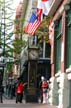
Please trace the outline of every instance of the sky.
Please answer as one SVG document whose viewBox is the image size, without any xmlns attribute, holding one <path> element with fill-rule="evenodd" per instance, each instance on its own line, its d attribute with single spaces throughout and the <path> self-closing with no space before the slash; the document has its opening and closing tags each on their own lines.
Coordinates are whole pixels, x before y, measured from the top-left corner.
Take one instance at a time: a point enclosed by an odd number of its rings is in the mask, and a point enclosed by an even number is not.
<svg viewBox="0 0 71 108">
<path fill-rule="evenodd" d="M 12 3 L 13 10 L 14 8 L 16 12 L 16 10 L 18 5 L 19 5 L 20 1 L 24 1 L 22 0 L 13 0 L 13 5 Z"/>
<path fill-rule="evenodd" d="M 5 13 L 5 17 L 8 17 L 11 16 L 10 19 L 12 19 L 12 21 L 8 19 L 5 19 L 5 23 L 7 23 L 7 25 L 10 24 L 10 22 L 13 22 L 12 28 L 11 26 L 8 27 L 8 26 L 6 27 L 6 31 L 5 31 L 7 34 L 11 33 L 14 30 L 14 20 L 15 20 L 15 16 L 16 16 L 16 10 L 20 2 L 20 1 L 23 1 L 23 0 L 5 0 L 5 6 L 7 6 L 8 4 L 10 4 L 8 7 L 5 8 L 5 10 L 7 12 L 7 14 Z M 12 42 L 11 41 L 13 41 L 15 37 L 14 35 L 11 38 L 11 39 L 6 41 L 9 44 L 9 46 L 12 46 Z M 2 11 L 0 11 L 0 22 L 4 23 L 4 19 L 1 18 L 4 17 L 4 15 L 3 16 L 1 16 L 2 15 Z M 11 9 L 13 9 L 14 10 L 14 14 L 10 14 L 11 12 L 10 13 Z M 10 9 L 10 8 L 12 8 Z M 4 12 L 4 11 L 3 12 Z M 9 14 L 8 14 L 9 13 Z M 9 27 L 10 27 L 10 28 Z"/>
<path fill-rule="evenodd" d="M 14 8 L 18 8 L 17 7 L 20 1 L 24 1 L 22 0 L 13 0 L 13 4 Z"/>
<path fill-rule="evenodd" d="M 16 10 L 20 2 L 21 1 L 23 0 L 12 0 L 11 5 L 9 5 L 10 8 L 14 10 L 14 12 L 11 17 L 11 18 L 13 21 L 13 25 L 9 31 L 7 29 L 8 34 L 9 33 L 14 30 L 14 22 L 16 14 Z M 7 43 L 10 43 L 9 46 L 12 46 L 10 45 L 11 43 L 9 42 L 12 40 L 14 40 L 15 36 L 13 35 L 11 38 L 11 40 L 8 40 Z M 8 23 L 12 21 L 9 20 L 5 20 L 7 24 Z M 10 9 L 7 8 L 7 12 L 10 13 Z M 5 0 L 6 2 L 11 0 Z M 8 15 L 9 17 L 9 14 Z M 6 16 L 7 16 L 7 15 L 6 14 Z"/>
</svg>

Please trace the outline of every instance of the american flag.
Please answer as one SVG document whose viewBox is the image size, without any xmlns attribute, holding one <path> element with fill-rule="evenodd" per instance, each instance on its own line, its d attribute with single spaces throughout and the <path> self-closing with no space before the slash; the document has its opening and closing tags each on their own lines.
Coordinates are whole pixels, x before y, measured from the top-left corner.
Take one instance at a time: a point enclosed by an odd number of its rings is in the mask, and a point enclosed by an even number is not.
<svg viewBox="0 0 71 108">
<path fill-rule="evenodd" d="M 48 14 L 50 7 L 50 2 L 49 1 L 51 0 L 38 0 L 37 7 L 38 9 L 42 9 L 43 12 L 41 12 L 45 15 L 49 15 Z"/>
<path fill-rule="evenodd" d="M 38 27 L 40 26 L 41 22 L 38 18 L 33 12 L 30 19 L 30 20 L 26 28 L 25 27 L 25 32 L 31 35 L 34 35 Z"/>
</svg>

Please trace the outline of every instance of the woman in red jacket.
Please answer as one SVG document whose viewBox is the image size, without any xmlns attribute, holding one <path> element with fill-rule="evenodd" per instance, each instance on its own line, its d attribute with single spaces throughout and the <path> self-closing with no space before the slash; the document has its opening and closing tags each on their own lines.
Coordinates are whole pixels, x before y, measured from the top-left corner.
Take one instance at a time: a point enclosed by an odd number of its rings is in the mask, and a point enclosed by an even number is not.
<svg viewBox="0 0 71 108">
<path fill-rule="evenodd" d="M 22 103 L 23 94 L 24 84 L 20 81 L 18 84 L 16 91 L 16 104 L 18 102 Z"/>
</svg>

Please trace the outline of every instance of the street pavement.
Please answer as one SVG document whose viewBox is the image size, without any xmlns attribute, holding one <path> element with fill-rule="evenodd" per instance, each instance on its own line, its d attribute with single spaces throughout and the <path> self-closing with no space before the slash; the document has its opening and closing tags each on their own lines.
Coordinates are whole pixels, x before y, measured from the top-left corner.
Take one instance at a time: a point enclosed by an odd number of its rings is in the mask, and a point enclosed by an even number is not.
<svg viewBox="0 0 71 108">
<path fill-rule="evenodd" d="M 56 106 L 52 106 L 48 104 L 36 103 L 25 103 L 23 100 L 23 103 L 17 103 L 16 105 L 15 100 L 16 99 L 10 100 L 12 99 L 4 99 L 2 104 L 1 102 L 0 104 L 0 108 L 58 108 Z"/>
</svg>

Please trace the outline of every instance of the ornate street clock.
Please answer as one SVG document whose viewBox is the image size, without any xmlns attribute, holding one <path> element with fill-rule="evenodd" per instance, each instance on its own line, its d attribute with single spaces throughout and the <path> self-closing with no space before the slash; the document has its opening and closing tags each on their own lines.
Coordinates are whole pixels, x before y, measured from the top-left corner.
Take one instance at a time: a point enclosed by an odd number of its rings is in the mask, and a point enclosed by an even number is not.
<svg viewBox="0 0 71 108">
<path fill-rule="evenodd" d="M 29 50 L 28 55 L 29 59 L 34 60 L 38 59 L 38 54 L 39 56 L 38 52 L 38 48 L 29 48 Z"/>
<path fill-rule="evenodd" d="M 32 46 L 28 48 L 28 88 L 27 88 L 27 95 L 26 96 L 27 101 L 31 102 L 30 101 L 34 101 L 34 102 L 37 101 L 38 99 L 37 99 L 37 78 L 36 78 L 36 75 L 37 75 L 37 60 L 38 60 L 38 55 L 39 55 L 39 48 L 37 46 Z M 32 97 L 33 97 L 33 98 Z M 33 99 L 33 100 L 32 99 Z"/>
</svg>

